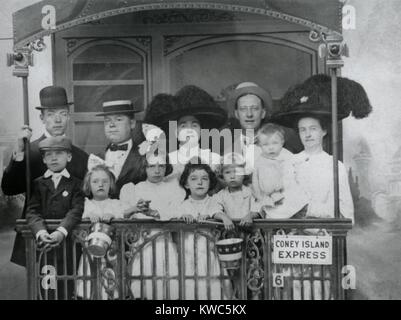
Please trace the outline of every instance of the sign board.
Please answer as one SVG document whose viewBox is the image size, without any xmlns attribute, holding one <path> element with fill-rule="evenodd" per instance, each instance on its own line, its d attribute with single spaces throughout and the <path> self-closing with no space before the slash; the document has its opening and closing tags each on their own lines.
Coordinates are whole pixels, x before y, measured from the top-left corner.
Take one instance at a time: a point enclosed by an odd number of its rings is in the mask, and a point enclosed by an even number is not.
<svg viewBox="0 0 401 320">
<path fill-rule="evenodd" d="M 317 236 L 275 235 L 273 238 L 273 263 L 278 264 L 300 264 L 323 265 L 332 265 L 332 236 Z"/>
</svg>

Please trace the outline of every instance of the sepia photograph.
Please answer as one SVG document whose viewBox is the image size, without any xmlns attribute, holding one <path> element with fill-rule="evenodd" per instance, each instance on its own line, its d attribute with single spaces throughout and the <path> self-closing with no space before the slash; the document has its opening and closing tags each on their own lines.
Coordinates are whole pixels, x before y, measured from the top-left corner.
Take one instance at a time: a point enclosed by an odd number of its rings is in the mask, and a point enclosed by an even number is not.
<svg viewBox="0 0 401 320">
<path fill-rule="evenodd" d="M 156 316 L 201 314 L 245 315 L 247 300 L 401 300 L 401 164 L 401 59 L 400 24 L 401 0 L 23 0 L 2 0 L 0 10 L 0 300 L 159 300 L 151 312 Z M 192 311 L 190 307 L 173 307 L 169 301 L 210 302 Z"/>
</svg>

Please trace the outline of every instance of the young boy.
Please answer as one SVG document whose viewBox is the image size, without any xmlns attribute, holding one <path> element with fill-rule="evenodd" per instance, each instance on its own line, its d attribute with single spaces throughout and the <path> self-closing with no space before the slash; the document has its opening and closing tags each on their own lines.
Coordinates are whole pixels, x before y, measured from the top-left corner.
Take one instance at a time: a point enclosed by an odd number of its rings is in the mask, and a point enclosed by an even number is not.
<svg viewBox="0 0 401 320">
<path fill-rule="evenodd" d="M 26 218 L 27 222 L 33 233 L 39 245 L 49 245 L 53 247 L 58 246 L 81 220 L 84 206 L 84 196 L 81 190 L 81 181 L 71 175 L 66 168 L 67 164 L 72 158 L 71 152 L 72 148 L 71 142 L 68 138 L 61 136 L 43 139 L 39 144 L 39 149 L 43 157 L 43 161 L 46 165 L 48 169 L 43 176 L 36 179 L 33 184 L 32 195 L 28 202 Z M 60 224 L 56 230 L 49 234 L 45 224 L 45 219 L 61 219 Z"/>
<path fill-rule="evenodd" d="M 33 184 L 31 197 L 28 201 L 26 217 L 27 222 L 33 233 L 40 247 L 45 247 L 56 248 L 48 253 L 45 258 L 39 261 L 41 268 L 45 263 L 56 268 L 57 275 L 67 274 L 70 275 L 74 273 L 73 266 L 73 258 L 72 241 L 67 241 L 64 245 L 60 246 L 65 238 L 70 234 L 76 225 L 80 222 L 84 207 L 84 195 L 81 189 L 81 181 L 70 174 L 66 168 L 67 164 L 71 161 L 72 157 L 71 151 L 73 146 L 68 138 L 61 136 L 45 138 L 39 144 L 39 149 L 43 157 L 43 161 L 48 168 L 44 175 L 34 180 Z M 65 283 L 64 280 L 57 280 L 57 288 L 46 288 L 41 286 L 40 294 L 43 299 L 72 299 L 74 290 L 74 283 L 70 280 Z M 45 219 L 60 219 L 61 221 L 57 229 L 49 234 L 45 223 Z M 76 249 L 78 259 L 81 251 L 78 245 Z M 68 270 L 63 270 L 65 265 Z"/>
<path fill-rule="evenodd" d="M 221 212 L 214 215 L 215 219 L 223 221 L 226 229 L 230 229 L 235 228 L 231 219 L 240 219 L 240 225 L 251 225 L 254 218 L 261 218 L 259 214 L 260 209 L 256 203 L 250 187 L 246 183 L 249 173 L 245 170 L 246 165 L 244 157 L 240 154 L 234 153 L 229 153 L 224 156 L 221 171 L 221 175 L 224 182 L 225 188 L 220 191 L 216 194 L 213 197 L 221 210 Z"/>
</svg>

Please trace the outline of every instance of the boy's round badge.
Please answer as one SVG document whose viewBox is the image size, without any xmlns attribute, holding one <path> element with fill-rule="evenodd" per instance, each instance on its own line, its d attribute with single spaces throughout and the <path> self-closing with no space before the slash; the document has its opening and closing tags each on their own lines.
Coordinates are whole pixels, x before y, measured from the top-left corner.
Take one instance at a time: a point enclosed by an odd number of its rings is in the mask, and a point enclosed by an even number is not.
<svg viewBox="0 0 401 320">
<path fill-rule="evenodd" d="M 65 190 L 62 194 L 63 197 L 67 197 L 69 195 L 68 191 Z"/>
</svg>

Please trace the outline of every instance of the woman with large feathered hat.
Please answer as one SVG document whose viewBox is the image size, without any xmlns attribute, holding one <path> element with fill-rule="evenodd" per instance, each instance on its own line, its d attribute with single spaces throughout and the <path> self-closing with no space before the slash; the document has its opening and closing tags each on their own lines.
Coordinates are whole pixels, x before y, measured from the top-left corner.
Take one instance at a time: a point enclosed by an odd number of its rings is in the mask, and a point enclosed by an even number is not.
<svg viewBox="0 0 401 320">
<path fill-rule="evenodd" d="M 297 130 L 304 148 L 302 152 L 294 156 L 293 168 L 297 182 L 306 194 L 308 204 L 306 212 L 306 218 L 335 218 L 334 194 L 333 157 L 323 150 L 323 140 L 327 135 L 332 117 L 331 100 L 331 78 L 326 75 L 316 75 L 309 78 L 303 83 L 288 90 L 281 100 L 282 111 L 274 116 L 275 121 L 287 126 L 292 127 Z M 372 109 L 369 100 L 365 91 L 359 83 L 345 78 L 338 78 L 338 122 L 351 114 L 358 119 L 368 116 Z M 293 291 L 294 299 L 312 299 L 310 298 L 327 300 L 332 298 L 331 292 L 333 287 L 331 283 L 331 265 L 310 271 L 316 279 L 324 277 L 324 282 L 314 281 L 306 283 L 297 280 L 293 282 Z M 339 191 L 339 210 L 342 217 L 354 220 L 354 208 L 346 169 L 342 162 L 338 161 Z M 302 266 L 293 268 L 293 273 L 296 278 L 301 275 Z M 302 231 L 311 234 L 316 234 L 316 229 L 308 229 Z"/>
<path fill-rule="evenodd" d="M 288 90 L 281 100 L 281 111 L 273 116 L 274 120 L 279 123 L 297 130 L 304 148 L 302 152 L 294 156 L 294 163 L 297 181 L 308 196 L 309 202 L 306 217 L 317 218 L 334 218 L 333 161 L 333 157 L 323 150 L 323 140 L 327 136 L 332 115 L 331 104 L 331 79 L 328 75 L 313 75 L 303 83 Z M 345 78 L 338 78 L 338 121 L 342 120 L 352 114 L 356 119 L 366 117 L 372 110 L 369 100 L 365 91 L 359 83 Z M 354 220 L 354 209 L 346 170 L 343 163 L 339 161 L 339 207 L 341 216 Z"/>
<path fill-rule="evenodd" d="M 174 96 L 167 94 L 160 94 L 154 97 L 146 111 L 145 122 L 158 126 L 166 133 L 169 141 L 169 154 L 170 162 L 174 168 L 172 176 L 178 177 L 182 172 L 186 163 L 193 159 L 199 158 L 205 163 L 216 169 L 220 163 L 220 155 L 206 148 L 201 148 L 200 143 L 201 133 L 201 129 L 219 129 L 227 122 L 227 112 L 218 105 L 213 98 L 207 92 L 200 88 L 192 85 L 188 85 L 179 90 Z M 178 139 L 178 150 L 170 147 L 175 145 Z M 206 143 L 209 147 L 209 139 L 201 144 Z"/>
</svg>

